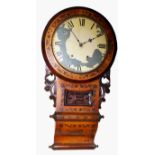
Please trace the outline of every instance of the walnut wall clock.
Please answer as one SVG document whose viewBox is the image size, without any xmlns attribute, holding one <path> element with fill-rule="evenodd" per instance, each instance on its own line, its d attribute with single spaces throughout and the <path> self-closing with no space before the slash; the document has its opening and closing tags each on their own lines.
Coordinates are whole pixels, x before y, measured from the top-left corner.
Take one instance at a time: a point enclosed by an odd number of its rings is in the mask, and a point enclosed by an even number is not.
<svg viewBox="0 0 155 155">
<path fill-rule="evenodd" d="M 116 39 L 114 32 L 111 25 L 105 17 L 97 12 L 91 9 L 83 7 L 74 7 L 63 10 L 50 19 L 44 31 L 42 39 L 42 51 L 44 59 L 47 65 L 45 79 L 45 90 L 50 92 L 50 99 L 54 99 L 54 106 L 56 110 L 54 114 L 49 116 L 55 120 L 55 127 L 54 144 L 50 147 L 53 149 L 93 149 L 97 147 L 94 140 L 98 125 L 98 123 L 103 116 L 99 112 L 99 108 L 101 108 L 101 104 L 105 99 L 105 93 L 109 93 L 110 81 L 110 68 L 115 57 L 117 48 Z M 107 79 L 107 83 L 102 83 L 102 79 Z M 50 77 L 54 77 L 51 81 Z"/>
</svg>

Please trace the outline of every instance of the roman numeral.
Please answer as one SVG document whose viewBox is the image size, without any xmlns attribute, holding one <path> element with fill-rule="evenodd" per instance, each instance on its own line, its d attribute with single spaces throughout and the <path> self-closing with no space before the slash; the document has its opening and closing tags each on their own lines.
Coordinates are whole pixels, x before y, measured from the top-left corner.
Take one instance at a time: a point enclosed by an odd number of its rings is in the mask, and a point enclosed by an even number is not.
<svg viewBox="0 0 155 155">
<path fill-rule="evenodd" d="M 98 44 L 98 46 L 97 44 L 98 48 L 106 48 L 106 44 Z"/>
<path fill-rule="evenodd" d="M 100 33 L 95 36 L 99 37 L 103 35 L 103 34 L 104 33 Z"/>
<path fill-rule="evenodd" d="M 61 45 L 61 41 L 56 41 L 55 44 L 56 45 L 60 46 Z"/>
<path fill-rule="evenodd" d="M 77 71 L 81 71 L 81 66 L 78 66 L 77 69 Z"/>
<path fill-rule="evenodd" d="M 75 27 L 74 26 L 73 22 L 70 20 L 68 23 L 68 27 L 71 28 Z"/>
<path fill-rule="evenodd" d="M 79 71 L 81 71 L 81 65 L 79 68 Z"/>
<path fill-rule="evenodd" d="M 84 18 L 82 19 L 80 18 L 79 20 L 80 26 L 85 26 L 85 19 Z"/>
<path fill-rule="evenodd" d="M 95 23 L 93 23 L 93 26 L 92 24 L 91 28 L 92 30 L 95 25 Z"/>
</svg>

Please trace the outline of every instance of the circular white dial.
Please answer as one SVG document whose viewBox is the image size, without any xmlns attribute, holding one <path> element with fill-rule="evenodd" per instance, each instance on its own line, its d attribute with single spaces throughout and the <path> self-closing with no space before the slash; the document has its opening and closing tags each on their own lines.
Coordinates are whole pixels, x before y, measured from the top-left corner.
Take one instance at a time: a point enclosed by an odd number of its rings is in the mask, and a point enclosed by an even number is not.
<svg viewBox="0 0 155 155">
<path fill-rule="evenodd" d="M 86 17 L 76 16 L 78 17 L 73 17 L 63 22 L 56 30 L 54 34 L 52 42 L 52 46 L 54 53 L 55 56 L 57 60 L 60 64 L 62 66 L 66 69 L 73 72 L 78 73 L 84 73 L 89 72 L 97 68 L 103 61 L 105 57 L 107 50 L 107 40 L 105 32 L 104 34 L 104 29 L 97 23 L 91 19 L 90 19 Z"/>
</svg>

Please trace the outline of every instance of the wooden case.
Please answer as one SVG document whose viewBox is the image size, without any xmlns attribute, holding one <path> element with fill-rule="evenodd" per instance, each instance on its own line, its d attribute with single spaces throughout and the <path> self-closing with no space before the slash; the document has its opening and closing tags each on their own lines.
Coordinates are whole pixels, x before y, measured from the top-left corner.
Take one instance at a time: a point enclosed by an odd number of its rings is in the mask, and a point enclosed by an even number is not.
<svg viewBox="0 0 155 155">
<path fill-rule="evenodd" d="M 56 120 L 54 143 L 51 147 L 53 149 L 94 149 L 98 145 L 94 144 L 94 140 L 98 125 L 98 123 L 103 116 L 99 114 L 99 109 L 101 106 L 101 102 L 105 100 L 105 93 L 109 93 L 110 81 L 110 68 L 115 57 L 116 53 L 117 46 L 116 42 L 116 38 L 112 27 L 106 18 L 97 12 L 91 9 L 83 7 L 72 7 L 64 10 L 55 15 L 48 23 L 44 31 L 42 39 L 42 51 L 44 59 L 47 65 L 46 73 L 45 78 L 45 90 L 50 92 L 50 98 L 54 100 L 54 107 L 56 107 L 56 110 L 54 114 L 49 117 L 54 118 L 55 122 Z M 58 26 L 65 20 L 70 17 L 80 15 L 91 18 L 96 21 L 103 26 L 107 36 L 108 44 L 108 49 L 106 57 L 100 66 L 94 70 L 87 73 L 80 74 L 69 71 L 62 67 L 57 61 L 54 56 L 53 51 L 51 44 L 52 39 L 55 31 Z M 106 78 L 109 82 L 102 83 L 102 78 Z M 49 76 L 54 76 L 54 80 L 48 80 Z"/>
</svg>

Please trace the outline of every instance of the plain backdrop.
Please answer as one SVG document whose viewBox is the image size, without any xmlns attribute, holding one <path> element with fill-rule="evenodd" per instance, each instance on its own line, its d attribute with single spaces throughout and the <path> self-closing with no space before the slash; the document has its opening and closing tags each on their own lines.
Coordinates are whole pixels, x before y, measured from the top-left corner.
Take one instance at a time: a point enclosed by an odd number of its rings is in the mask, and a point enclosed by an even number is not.
<svg viewBox="0 0 155 155">
<path fill-rule="evenodd" d="M 155 68 L 154 70 L 155 62 L 155 45 L 154 47 L 155 26 L 154 13 L 155 15 L 154 5 L 155 5 L 153 0 L 129 0 L 131 1 L 117 0 L 117 37 L 118 43 L 117 64 L 117 86 L 118 110 L 117 115 L 118 119 L 117 140 L 118 155 L 129 155 L 134 154 L 147 155 L 145 154 L 154 155 L 155 153 L 154 145 L 155 143 L 155 94 Z M 15 154 L 16 155 L 36 155 L 37 145 L 36 147 L 37 137 L 37 122 L 36 118 L 37 114 L 37 93 L 38 89 L 37 82 L 37 52 L 41 48 L 36 46 L 37 44 L 37 20 L 36 9 L 37 5 L 36 1 L 31 0 L 23 1 L 18 0 L 10 1 L 0 1 L 0 54 L 0 127 L 0 154 L 5 155 Z M 100 1 L 100 8 L 106 4 L 105 0 Z M 95 8 L 96 1 L 92 0 Z M 86 152 L 78 152 L 82 154 L 87 153 Z M 49 17 L 45 17 L 48 18 L 43 20 L 47 21 Z M 96 154 L 96 150 L 92 153 Z M 48 94 L 46 94 L 46 99 Z"/>
</svg>

